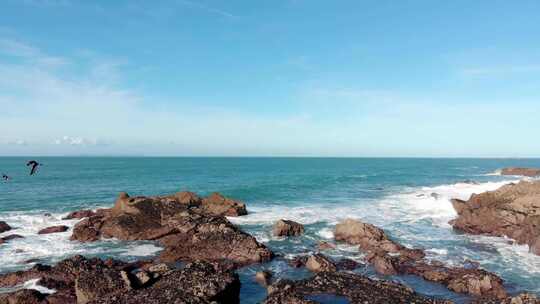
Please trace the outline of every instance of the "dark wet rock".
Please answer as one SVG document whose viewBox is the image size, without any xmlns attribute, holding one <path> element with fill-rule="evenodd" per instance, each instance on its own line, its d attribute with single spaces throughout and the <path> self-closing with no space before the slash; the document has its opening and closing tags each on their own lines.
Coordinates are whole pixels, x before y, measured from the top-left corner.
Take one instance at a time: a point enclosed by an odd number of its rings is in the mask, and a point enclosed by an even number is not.
<svg viewBox="0 0 540 304">
<path fill-rule="evenodd" d="M 89 217 L 96 215 L 96 212 L 95 212 L 91 210 L 78 210 L 80 211 L 75 211 L 68 214 L 66 217 L 62 218 L 64 220 L 77 219 L 81 219 Z"/>
<path fill-rule="evenodd" d="M 318 250 L 322 251 L 327 250 L 332 250 L 336 248 L 336 245 L 327 242 L 321 241 L 318 245 Z"/>
<path fill-rule="evenodd" d="M 12 293 L 6 294 L 0 294 L 0 304 L 44 304 L 49 303 L 44 300 L 45 299 L 45 295 L 35 290 L 28 289 L 24 289 Z"/>
<path fill-rule="evenodd" d="M 505 168 L 501 170 L 501 175 L 502 175 L 525 176 L 530 177 L 540 176 L 540 169 L 536 168 L 525 168 L 511 167 L 509 168 Z"/>
<path fill-rule="evenodd" d="M 437 200 L 440 199 L 441 195 L 437 193 L 434 192 L 430 194 L 430 198 L 431 197 Z"/>
<path fill-rule="evenodd" d="M 223 216 L 211 213 L 204 203 L 199 207 L 192 206 L 197 199 L 187 194 L 164 197 L 131 197 L 125 193 L 121 193 L 113 208 L 101 211 L 98 215 L 84 219 L 74 227 L 71 239 L 86 242 L 94 241 L 105 238 L 116 238 L 122 240 L 158 240 L 165 248 L 160 257 L 163 262 L 190 261 L 197 260 L 231 262 L 238 266 L 269 261 L 273 256 L 272 252 L 253 237 L 236 227 Z M 219 206 L 227 206 L 238 203 L 229 199 L 218 199 L 219 195 L 214 194 L 210 201 Z"/>
<path fill-rule="evenodd" d="M 316 254 L 309 256 L 306 262 L 305 267 L 309 270 L 313 272 L 332 272 L 337 271 L 337 267 L 333 261 L 329 258 L 321 254 Z"/>
<path fill-rule="evenodd" d="M 40 278 L 39 285 L 58 291 L 51 295 L 44 295 L 28 291 L 19 291 L 0 296 L 0 304 L 7 303 L 76 303 L 80 304 L 91 303 L 207 303 L 215 302 L 220 303 L 238 303 L 240 284 L 237 274 L 230 270 L 225 270 L 205 262 L 188 263 L 183 269 L 163 271 L 163 266 L 152 268 L 158 272 L 140 270 L 141 263 L 127 263 L 114 260 L 88 259 L 81 256 L 76 256 L 63 261 L 54 266 L 36 265 L 27 271 L 21 271 L 0 275 L 0 287 L 12 287 L 23 283 L 29 280 Z M 25 298 L 38 302 L 23 302 Z M 2 302 L 5 298 L 7 302 Z"/>
<path fill-rule="evenodd" d="M 293 221 L 281 219 L 281 220 L 277 221 L 273 227 L 273 235 L 276 236 L 299 236 L 303 234 L 304 232 L 304 226 L 301 224 Z"/>
<path fill-rule="evenodd" d="M 8 242 L 14 239 L 17 239 L 24 238 L 23 236 L 15 234 L 11 234 L 13 235 L 10 235 L 0 238 L 0 244 Z"/>
<path fill-rule="evenodd" d="M 38 231 L 38 234 L 47 234 L 63 232 L 64 232 L 70 229 L 69 228 L 68 226 L 61 225 L 59 226 L 54 226 L 45 228 Z"/>
<path fill-rule="evenodd" d="M 275 283 L 268 288 L 269 293 L 267 299 L 262 303 L 269 304 L 294 304 L 317 303 L 308 299 L 309 297 L 323 294 L 339 296 L 347 298 L 352 303 L 365 303 L 376 304 L 399 303 L 414 303 L 418 304 L 427 303 L 451 303 L 446 301 L 430 299 L 417 294 L 409 288 L 399 284 L 382 281 L 375 281 L 365 277 L 351 273 L 329 272 L 322 272 L 309 279 L 298 281 L 281 280 Z"/>
<path fill-rule="evenodd" d="M 219 193 L 212 193 L 211 195 L 203 199 L 202 202 L 201 208 L 207 212 L 214 215 L 233 216 L 238 216 L 247 215 L 246 205 L 242 202 L 225 197 Z"/>
<path fill-rule="evenodd" d="M 2 233 L 8 231 L 12 229 L 13 228 L 4 221 L 0 221 L 0 233 Z"/>
<path fill-rule="evenodd" d="M 271 272 L 267 270 L 263 270 L 265 271 L 260 271 L 255 274 L 255 281 L 264 287 L 268 287 L 270 284 L 273 276 Z"/>
<path fill-rule="evenodd" d="M 459 216 L 450 222 L 455 229 L 472 234 L 484 234 L 496 236 L 506 236 L 515 240 L 519 244 L 528 244 L 531 252 L 540 255 L 540 181 L 531 182 L 523 181 L 517 184 L 512 184 L 506 185 L 494 191 L 486 192 L 479 194 L 473 194 L 468 201 L 453 199 L 452 203 Z"/>
<path fill-rule="evenodd" d="M 174 270 L 163 276 L 155 283 L 145 288 L 135 289 L 119 294 L 112 294 L 106 297 L 103 297 L 91 303 L 96 304 L 142 304 L 175 303 L 239 303 L 240 282 L 237 274 L 230 271 L 221 271 L 208 263 L 201 262 L 187 264 L 182 270 Z"/>
<path fill-rule="evenodd" d="M 292 259 L 289 260 L 288 263 L 291 267 L 296 268 L 306 267 L 304 266 L 306 265 L 308 258 L 308 256 L 297 256 Z"/>
<path fill-rule="evenodd" d="M 353 260 L 345 258 L 341 259 L 336 263 L 338 270 L 353 270 L 358 268 L 363 265 Z"/>
</svg>

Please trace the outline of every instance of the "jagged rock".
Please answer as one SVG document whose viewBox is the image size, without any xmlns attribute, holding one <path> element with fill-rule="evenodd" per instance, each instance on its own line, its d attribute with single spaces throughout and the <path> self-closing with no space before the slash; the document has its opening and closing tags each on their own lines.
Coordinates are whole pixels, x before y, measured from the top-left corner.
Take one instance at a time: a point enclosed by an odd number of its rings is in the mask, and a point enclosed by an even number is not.
<svg viewBox="0 0 540 304">
<path fill-rule="evenodd" d="M 260 284 L 260 285 L 264 287 L 268 287 L 270 285 L 272 277 L 272 273 L 270 271 L 264 270 L 266 271 L 260 271 L 256 273 L 255 278 L 256 282 Z"/>
<path fill-rule="evenodd" d="M 54 226 L 45 228 L 38 231 L 38 234 L 47 234 L 63 232 L 67 231 L 69 228 L 69 227 L 62 225 L 58 226 Z"/>
<path fill-rule="evenodd" d="M 97 214 L 97 213 L 91 210 L 78 210 L 80 211 L 75 211 L 68 214 L 66 217 L 62 218 L 62 220 L 79 219 L 81 219 L 93 216 Z"/>
<path fill-rule="evenodd" d="M 336 263 L 336 265 L 339 270 L 353 270 L 358 268 L 362 265 L 361 264 L 353 260 L 345 258 L 343 258 Z"/>
<path fill-rule="evenodd" d="M 318 250 L 322 251 L 327 250 L 332 250 L 336 248 L 337 247 L 333 244 L 327 242 L 321 241 L 318 245 Z"/>
<path fill-rule="evenodd" d="M 4 221 L 0 221 L 0 233 L 2 233 L 8 231 L 12 229 L 13 228 Z"/>
<path fill-rule="evenodd" d="M 289 265 L 294 268 L 300 268 L 305 266 L 307 262 L 308 258 L 308 256 L 297 256 L 288 261 L 288 263 Z"/>
<path fill-rule="evenodd" d="M 187 198 L 182 204 L 171 197 L 131 197 L 125 193 L 121 193 L 113 208 L 103 211 L 98 215 L 83 220 L 74 227 L 71 239 L 85 242 L 97 240 L 103 238 L 115 238 L 123 240 L 158 240 L 165 248 L 160 257 L 162 261 L 167 262 L 202 260 L 209 261 L 229 261 L 239 266 L 268 261 L 273 257 L 272 252 L 265 246 L 257 242 L 255 238 L 241 230 L 232 224 L 223 216 L 215 215 L 208 210 L 203 203 L 201 208 L 194 208 L 187 203 Z M 211 201 L 218 201 L 216 193 Z M 233 200 L 223 199 L 228 204 Z M 187 194 L 178 196 L 185 199 Z M 189 200 L 195 199 L 191 195 Z"/>
<path fill-rule="evenodd" d="M 28 289 L 23 289 L 21 290 L 7 294 L 0 294 L 0 304 L 46 304 L 45 300 L 44 302 L 45 295 L 40 293 L 39 291 Z"/>
<path fill-rule="evenodd" d="M 399 284 L 382 281 L 375 281 L 359 275 L 349 273 L 331 272 L 322 272 L 309 279 L 298 281 L 281 280 L 275 283 L 268 288 L 269 293 L 267 299 L 262 303 L 269 304 L 292 304 L 317 303 L 308 299 L 310 296 L 314 296 L 322 294 L 326 294 L 344 297 L 351 303 L 367 303 L 374 304 L 401 303 L 405 304 L 413 303 L 420 304 L 429 303 L 431 304 L 448 303 L 452 302 L 427 298 L 417 294 L 409 288 Z"/>
<path fill-rule="evenodd" d="M 505 175 L 524 176 L 531 177 L 540 176 L 540 169 L 534 168 L 523 168 L 511 167 L 509 168 L 505 168 L 501 170 L 501 175 Z"/>
<path fill-rule="evenodd" d="M 304 232 L 304 227 L 302 224 L 292 221 L 283 219 L 276 222 L 273 228 L 273 235 L 276 236 L 299 236 L 303 234 Z"/>
<path fill-rule="evenodd" d="M 333 261 L 325 256 L 321 254 L 316 254 L 309 256 L 306 262 L 305 267 L 309 270 L 313 272 L 332 272 L 337 271 L 337 267 Z"/>
<path fill-rule="evenodd" d="M 201 207 L 207 212 L 214 215 L 234 216 L 238 216 L 247 215 L 247 210 L 245 204 L 239 201 L 224 197 L 224 196 L 219 193 L 212 193 L 211 195 L 203 199 Z"/>
<path fill-rule="evenodd" d="M 479 194 L 473 194 L 468 201 L 453 199 L 452 203 L 459 216 L 450 222 L 455 229 L 473 234 L 486 234 L 496 236 L 506 236 L 510 238 L 515 239 L 517 243 L 529 245 L 530 251 L 540 255 L 540 181 L 531 182 L 523 181 L 517 184 L 510 184 L 502 187 L 494 191 L 486 192 Z"/>
<path fill-rule="evenodd" d="M 7 242 L 14 239 L 24 238 L 23 236 L 15 234 L 11 234 L 13 235 L 9 235 L 2 238 L 0 238 L 0 244 Z"/>
</svg>

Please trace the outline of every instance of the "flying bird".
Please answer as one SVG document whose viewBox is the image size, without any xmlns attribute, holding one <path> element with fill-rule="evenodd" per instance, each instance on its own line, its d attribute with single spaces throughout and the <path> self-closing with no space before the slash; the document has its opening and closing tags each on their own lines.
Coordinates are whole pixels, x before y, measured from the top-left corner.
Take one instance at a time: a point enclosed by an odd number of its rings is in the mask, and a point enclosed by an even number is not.
<svg viewBox="0 0 540 304">
<path fill-rule="evenodd" d="M 34 160 L 32 160 L 27 162 L 26 166 L 31 166 L 31 168 L 30 175 L 34 175 L 37 171 L 38 168 L 41 164 Z"/>
</svg>

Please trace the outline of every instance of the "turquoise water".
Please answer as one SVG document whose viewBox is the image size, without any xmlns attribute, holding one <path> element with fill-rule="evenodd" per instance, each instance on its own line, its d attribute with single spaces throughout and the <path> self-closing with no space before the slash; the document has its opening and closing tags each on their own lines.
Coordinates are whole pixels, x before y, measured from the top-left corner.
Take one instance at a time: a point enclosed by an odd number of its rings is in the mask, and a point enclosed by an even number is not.
<svg viewBox="0 0 540 304">
<path fill-rule="evenodd" d="M 476 260 L 485 268 L 503 276 L 510 291 L 529 290 L 540 294 L 540 257 L 529 254 L 526 247 L 510 245 L 502 238 L 463 235 L 455 233 L 447 223 L 455 214 L 448 199 L 456 197 L 466 199 L 471 194 L 493 189 L 520 178 L 498 176 L 495 170 L 509 166 L 540 167 L 540 160 L 486 159 L 422 159 L 242 158 L 76 158 L 60 157 L 36 159 L 44 164 L 35 176 L 29 176 L 25 158 L 0 158 L 0 172 L 12 176 L 12 181 L 0 183 L 0 218 L 19 228 L 13 232 L 27 237 L 0 246 L 0 273 L 30 267 L 23 262 L 34 257 L 44 262 L 54 262 L 73 254 L 134 259 L 158 253 L 160 248 L 150 242 L 127 243 L 113 240 L 88 245 L 67 241 L 71 232 L 42 236 L 36 236 L 37 229 L 56 224 L 74 225 L 75 221 L 62 221 L 60 217 L 72 210 L 110 206 L 120 190 L 133 195 L 151 195 L 171 193 L 183 190 L 195 191 L 203 195 L 216 191 L 247 202 L 249 215 L 231 220 L 269 246 L 276 252 L 290 257 L 314 251 L 319 240 L 332 240 L 332 227 L 341 220 L 350 217 L 362 219 L 386 229 L 390 235 L 407 245 L 425 248 L 430 258 L 453 264 L 462 264 L 466 258 Z M 243 303 L 254 303 L 265 297 L 264 289 L 254 284 L 252 276 L 261 267 L 270 268 L 279 277 L 299 278 L 309 276 L 308 272 L 289 269 L 284 262 L 279 259 L 267 265 L 248 267 L 240 271 L 243 283 L 242 296 Z M 306 236 L 288 239 L 273 238 L 270 233 L 272 224 L 281 217 L 306 223 Z M 451 298 L 460 302 L 467 298 L 449 292 L 440 286 L 425 282 L 415 277 L 399 276 L 388 278 L 403 282 L 428 295 Z M 362 255 L 355 248 L 342 245 L 327 254 L 338 258 L 343 256 L 361 261 Z M 375 276 L 370 267 L 357 270 L 371 276 Z"/>
</svg>

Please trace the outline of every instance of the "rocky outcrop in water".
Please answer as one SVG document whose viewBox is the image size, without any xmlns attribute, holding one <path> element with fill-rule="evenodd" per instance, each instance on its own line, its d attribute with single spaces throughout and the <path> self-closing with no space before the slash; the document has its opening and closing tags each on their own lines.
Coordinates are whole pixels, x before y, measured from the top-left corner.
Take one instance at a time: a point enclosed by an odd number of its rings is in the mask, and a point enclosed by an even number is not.
<svg viewBox="0 0 540 304">
<path fill-rule="evenodd" d="M 0 233 L 2 233 L 8 231 L 12 229 L 10 225 L 9 225 L 4 221 L 0 221 Z"/>
<path fill-rule="evenodd" d="M 525 168 L 511 167 L 509 168 L 505 168 L 501 170 L 501 175 L 502 175 L 525 176 L 530 177 L 540 176 L 540 169 L 536 168 Z"/>
<path fill-rule="evenodd" d="M 360 249 L 368 254 L 366 260 L 371 263 L 377 272 L 386 275 L 407 274 L 420 276 L 426 280 L 439 283 L 456 292 L 468 294 L 479 297 L 486 297 L 500 299 L 506 298 L 507 294 L 503 287 L 503 281 L 496 275 L 480 269 L 470 269 L 463 267 L 448 267 L 440 263 L 430 263 L 424 259 L 425 253 L 420 249 L 409 249 L 390 239 L 383 230 L 370 224 L 360 222 L 356 220 L 349 219 L 337 225 L 334 232 L 336 240 L 343 241 L 355 245 L 359 245 Z"/>
<path fill-rule="evenodd" d="M 274 224 L 273 229 L 273 235 L 276 236 L 299 236 L 303 234 L 304 232 L 304 226 L 301 224 L 293 221 L 281 219 Z"/>
<path fill-rule="evenodd" d="M 75 211 L 70 213 L 61 220 L 81 219 L 89 217 L 96 215 L 96 212 L 95 212 L 91 210 L 78 210 L 80 211 Z"/>
<path fill-rule="evenodd" d="M 0 238 L 0 244 L 2 244 L 10 241 L 11 240 L 16 239 L 23 238 L 25 237 L 15 234 L 11 234 L 13 235 L 10 235 Z"/>
<path fill-rule="evenodd" d="M 224 198 L 217 194 L 211 195 L 209 199 L 200 199 L 194 194 L 187 192 L 182 192 L 171 196 L 161 197 L 131 197 L 125 193 L 120 194 L 113 208 L 103 210 L 98 214 L 83 220 L 74 227 L 71 239 L 86 242 L 94 241 L 105 238 L 116 238 L 122 240 L 158 240 L 165 248 L 160 257 L 162 261 L 189 261 L 200 260 L 233 263 L 235 267 L 249 264 L 269 261 L 273 255 L 271 251 L 263 245 L 257 242 L 255 238 L 239 229 L 228 221 L 222 214 L 237 214 L 246 207 L 233 200 Z M 216 208 L 209 207 L 215 204 Z"/>
<path fill-rule="evenodd" d="M 132 304 L 155 303 L 238 303 L 240 284 L 238 277 L 234 272 L 222 269 L 206 262 L 196 262 L 187 264 L 184 268 L 162 271 L 163 267 L 154 267 L 159 265 L 153 265 L 143 270 L 138 263 L 126 263 L 113 260 L 87 259 L 81 256 L 76 256 L 61 262 L 55 266 L 36 265 L 31 270 L 0 275 L 0 287 L 12 287 L 31 279 L 41 278 L 38 284 L 57 291 L 50 295 L 28 290 L 17 291 L 9 294 L 0 295 L 0 303 L 51 303 L 75 303 L 79 304 L 96 303 L 128 303 Z"/>
<path fill-rule="evenodd" d="M 419 304 L 426 303 L 434 304 L 439 303 L 452 303 L 447 301 L 431 299 L 419 295 L 409 288 L 399 284 L 382 281 L 375 281 L 359 275 L 349 273 L 335 272 L 322 272 L 309 279 L 298 281 L 281 280 L 268 287 L 268 298 L 262 303 L 269 304 L 310 304 L 317 303 L 317 296 L 323 295 L 332 298 L 345 298 L 347 302 L 355 303 L 385 304 L 390 303 L 415 303 Z"/>
<path fill-rule="evenodd" d="M 53 226 L 42 229 L 38 231 L 38 234 L 47 234 L 63 232 L 69 230 L 69 227 L 62 225 L 58 226 Z"/>
<path fill-rule="evenodd" d="M 506 185 L 496 190 L 479 194 L 473 194 L 468 201 L 453 199 L 452 203 L 459 216 L 450 222 L 453 227 L 458 230 L 473 234 L 484 234 L 496 236 L 506 236 L 515 240 L 520 244 L 525 244 L 529 245 L 530 251 L 536 254 L 540 255 L 540 181 L 529 182 L 527 181 L 522 181 L 517 184 L 512 184 Z"/>
</svg>

